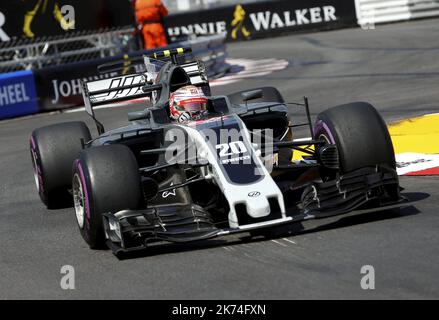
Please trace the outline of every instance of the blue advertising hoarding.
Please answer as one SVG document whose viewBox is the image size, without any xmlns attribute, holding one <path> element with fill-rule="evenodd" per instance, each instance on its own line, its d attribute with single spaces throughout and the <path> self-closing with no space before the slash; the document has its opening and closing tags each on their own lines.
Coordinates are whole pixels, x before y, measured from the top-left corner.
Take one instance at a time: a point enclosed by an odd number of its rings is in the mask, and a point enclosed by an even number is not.
<svg viewBox="0 0 439 320">
<path fill-rule="evenodd" d="M 5 119 L 39 112 L 38 99 L 35 86 L 34 76 L 32 71 L 19 71 L 11 73 L 0 74 L 0 119 Z"/>
</svg>

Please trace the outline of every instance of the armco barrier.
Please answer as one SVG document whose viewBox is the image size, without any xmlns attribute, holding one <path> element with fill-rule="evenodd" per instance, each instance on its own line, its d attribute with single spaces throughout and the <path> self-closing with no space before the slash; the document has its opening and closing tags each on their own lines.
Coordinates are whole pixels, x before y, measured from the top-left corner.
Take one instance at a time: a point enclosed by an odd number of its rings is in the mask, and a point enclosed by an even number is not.
<svg viewBox="0 0 439 320">
<path fill-rule="evenodd" d="M 170 37 L 177 37 L 185 35 L 193 35 L 200 36 L 226 32 L 230 41 L 239 40 L 247 40 L 265 37 L 272 37 L 284 33 L 308 30 L 318 30 L 333 29 L 357 25 L 354 0 L 284 0 L 280 1 L 269 1 L 222 7 L 207 10 L 187 12 L 171 15 L 164 20 Z"/>
<path fill-rule="evenodd" d="M 355 0 L 358 20 L 358 24 L 364 26 L 382 23 L 401 21 L 419 18 L 424 18 L 436 16 L 439 16 L 439 2 L 435 0 L 383 0 L 379 1 L 375 0 Z"/>
<path fill-rule="evenodd" d="M 34 76 L 31 71 L 19 71 L 12 73 L 0 74 L 0 119 L 4 119 L 36 113 L 39 111 L 38 105 L 38 101 L 35 87 Z"/>
<path fill-rule="evenodd" d="M 83 103 L 81 89 L 80 80 L 96 80 L 119 76 L 117 72 L 102 74 L 98 74 L 97 67 L 102 64 L 112 61 L 125 59 L 126 57 L 120 55 L 109 58 L 93 60 L 40 69 L 35 71 L 35 78 L 41 111 L 50 111 L 64 109 L 84 104 Z M 213 78 L 227 71 L 228 66 L 225 61 L 226 56 L 225 35 L 217 35 L 219 36 L 206 37 L 191 41 L 187 41 L 172 45 L 161 50 L 183 46 L 191 46 L 193 49 L 193 55 L 206 64 L 209 76 Z M 152 53 L 150 51 L 141 51 L 128 54 L 130 58 L 138 57 L 144 54 Z"/>
</svg>

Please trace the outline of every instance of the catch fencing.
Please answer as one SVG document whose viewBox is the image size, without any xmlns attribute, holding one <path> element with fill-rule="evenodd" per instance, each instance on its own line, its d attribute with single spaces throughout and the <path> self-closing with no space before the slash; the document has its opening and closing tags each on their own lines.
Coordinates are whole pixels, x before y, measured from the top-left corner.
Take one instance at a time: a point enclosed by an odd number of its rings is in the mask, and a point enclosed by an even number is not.
<svg viewBox="0 0 439 320">
<path fill-rule="evenodd" d="M 108 30 L 103 30 L 91 32 L 80 32 L 71 37 L 63 37 L 59 36 L 43 38 L 38 39 L 38 41 L 32 41 L 25 39 L 19 39 L 0 43 L 0 73 L 11 72 L 21 70 L 31 70 L 40 69 L 50 66 L 58 66 L 78 62 L 118 55 L 126 52 L 133 51 L 136 47 L 134 40 L 132 27 L 127 27 Z"/>
</svg>

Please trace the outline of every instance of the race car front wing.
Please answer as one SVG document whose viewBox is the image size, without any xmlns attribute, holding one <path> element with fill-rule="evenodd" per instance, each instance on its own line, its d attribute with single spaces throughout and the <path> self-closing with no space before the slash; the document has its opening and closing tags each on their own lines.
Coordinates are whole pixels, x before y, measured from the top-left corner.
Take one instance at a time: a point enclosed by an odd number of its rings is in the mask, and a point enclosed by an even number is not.
<svg viewBox="0 0 439 320">
<path fill-rule="evenodd" d="M 115 213 L 105 213 L 103 221 L 108 245 L 117 257 L 129 252 L 147 249 L 153 242 L 171 242 L 176 243 L 197 241 L 230 234 L 243 232 L 313 219 L 320 219 L 345 214 L 352 212 L 363 213 L 398 208 L 410 205 L 407 199 L 401 196 L 398 177 L 394 169 L 377 166 L 360 169 L 328 182 L 314 182 L 305 187 L 302 194 L 301 201 L 287 208 L 287 216 L 283 217 L 277 212 L 273 212 L 263 221 L 255 221 L 240 225 L 236 228 L 220 228 L 213 220 L 209 212 L 196 205 L 171 205 L 154 207 L 143 210 L 135 211 L 126 210 Z"/>
</svg>

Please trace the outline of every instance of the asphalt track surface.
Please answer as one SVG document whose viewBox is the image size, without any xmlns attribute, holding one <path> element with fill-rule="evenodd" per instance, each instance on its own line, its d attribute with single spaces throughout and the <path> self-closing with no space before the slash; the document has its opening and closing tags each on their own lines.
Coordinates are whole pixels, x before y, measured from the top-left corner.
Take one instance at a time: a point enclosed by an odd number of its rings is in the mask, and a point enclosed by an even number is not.
<svg viewBox="0 0 439 320">
<path fill-rule="evenodd" d="M 40 203 L 34 184 L 28 148 L 29 135 L 34 128 L 63 121 L 84 120 L 92 127 L 92 122 L 82 113 L 42 115 L 2 122 L 0 128 L 0 298 L 75 299 L 284 299 L 327 298 L 332 299 L 439 298 L 439 248 L 438 177 L 403 177 L 400 182 L 406 189 L 403 193 L 416 202 L 411 208 L 309 222 L 292 227 L 271 240 L 263 238 L 251 240 L 244 235 L 227 237 L 190 245 L 165 247 L 131 259 L 119 261 L 108 251 L 90 251 L 80 236 L 72 209 L 49 211 Z M 375 30 L 367 31 L 352 29 L 310 34 L 303 34 L 229 45 L 230 57 L 255 59 L 273 57 L 290 60 L 290 68 L 258 79 L 250 79 L 228 86 L 214 88 L 214 94 L 221 94 L 269 84 L 278 87 L 289 102 L 305 95 L 310 97 L 313 116 L 328 107 L 352 101 L 369 101 L 377 107 L 388 122 L 417 115 L 439 112 L 439 44 L 437 39 L 439 20 L 424 20 L 415 22 L 380 26 Z M 109 128 L 126 124 L 126 109 L 98 110 L 98 115 Z M 76 290 L 65 291 L 60 288 L 60 269 L 64 264 L 75 267 Z M 365 265 L 374 265 L 376 276 L 376 290 L 365 291 L 360 288 L 361 268 Z"/>
</svg>

